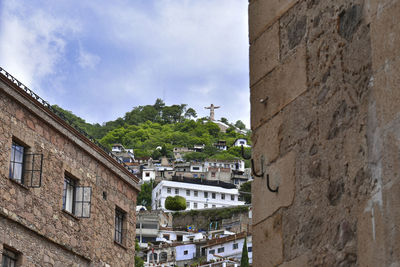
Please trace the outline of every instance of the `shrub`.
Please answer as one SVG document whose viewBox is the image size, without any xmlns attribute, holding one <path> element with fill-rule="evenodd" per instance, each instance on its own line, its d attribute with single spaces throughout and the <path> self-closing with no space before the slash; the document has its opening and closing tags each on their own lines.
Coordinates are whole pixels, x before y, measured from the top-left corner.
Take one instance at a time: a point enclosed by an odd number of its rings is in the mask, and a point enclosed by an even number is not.
<svg viewBox="0 0 400 267">
<path fill-rule="evenodd" d="M 173 197 L 169 196 L 165 201 L 165 208 L 169 210 L 176 211 L 185 210 L 186 208 L 186 199 L 183 197 L 179 196 L 175 196 Z"/>
</svg>

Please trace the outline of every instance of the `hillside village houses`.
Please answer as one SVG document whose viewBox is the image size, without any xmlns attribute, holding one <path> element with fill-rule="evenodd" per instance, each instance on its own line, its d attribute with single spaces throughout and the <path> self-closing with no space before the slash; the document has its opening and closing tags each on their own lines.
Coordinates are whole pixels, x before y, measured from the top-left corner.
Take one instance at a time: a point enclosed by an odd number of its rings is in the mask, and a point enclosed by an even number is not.
<svg viewBox="0 0 400 267">
<path fill-rule="evenodd" d="M 187 199 L 188 209 L 214 209 L 245 204 L 239 199 L 237 177 L 242 175 L 245 181 L 252 179 L 242 159 L 226 161 L 217 160 L 178 162 L 164 158 L 157 160 L 135 157 L 133 148 L 126 148 L 121 144 L 113 144 L 111 152 L 105 151 L 90 137 L 68 124 L 60 113 L 6 72 L 0 68 L 0 119 L 3 126 L 0 136 L 2 154 L 0 167 L 0 219 L 0 262 L 6 262 L 10 266 L 18 265 L 25 266 L 49 264 L 92 266 L 134 266 L 135 238 L 143 249 L 142 255 L 147 263 L 165 260 L 165 253 L 151 255 L 155 249 L 165 249 L 169 258 L 179 267 L 189 263 L 196 257 L 206 257 L 205 246 L 208 240 L 218 238 L 205 232 L 188 228 L 174 228 L 171 213 L 165 213 L 164 201 L 167 196 L 182 195 Z M 141 206 L 136 212 L 136 200 L 140 184 L 149 181 L 160 182 L 153 190 L 153 210 L 147 211 Z M 246 224 L 241 224 L 241 216 L 237 219 L 213 225 L 218 230 L 223 226 L 238 231 L 246 230 Z M 197 145 L 192 149 L 197 152 L 204 150 L 204 145 Z M 237 234 L 222 229 L 227 236 Z"/>
</svg>

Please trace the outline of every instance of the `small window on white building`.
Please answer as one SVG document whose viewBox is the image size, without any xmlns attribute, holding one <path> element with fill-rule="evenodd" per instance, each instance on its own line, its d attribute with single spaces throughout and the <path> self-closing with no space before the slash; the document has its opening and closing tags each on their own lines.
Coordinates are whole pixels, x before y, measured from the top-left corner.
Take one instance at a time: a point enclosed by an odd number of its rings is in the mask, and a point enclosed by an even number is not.
<svg viewBox="0 0 400 267">
<path fill-rule="evenodd" d="M 194 191 L 194 196 L 197 197 L 198 197 L 198 191 Z"/>
<path fill-rule="evenodd" d="M 238 248 L 238 243 L 234 243 L 233 246 L 233 250 L 239 249 Z"/>
<path fill-rule="evenodd" d="M 145 177 L 150 177 L 150 173 L 149 172 L 145 172 Z"/>
<path fill-rule="evenodd" d="M 212 208 L 216 208 L 216 205 L 212 205 Z"/>
<path fill-rule="evenodd" d="M 204 198 L 208 198 L 208 192 L 204 192 Z"/>
<path fill-rule="evenodd" d="M 252 252 L 252 247 L 248 247 L 248 252 Z"/>
<path fill-rule="evenodd" d="M 175 194 L 178 195 L 179 193 L 179 189 L 176 188 L 175 190 Z"/>
<path fill-rule="evenodd" d="M 188 255 L 188 250 L 185 250 L 184 253 L 184 255 Z"/>
<path fill-rule="evenodd" d="M 204 204 L 204 208 L 208 208 L 208 204 Z"/>
<path fill-rule="evenodd" d="M 189 208 L 190 208 L 190 202 L 188 202 L 190 201 L 186 202 L 186 207 Z"/>
<path fill-rule="evenodd" d="M 198 205 L 197 203 L 194 203 L 194 208 L 197 209 Z"/>
<path fill-rule="evenodd" d="M 235 195 L 231 195 L 231 200 L 234 201 L 235 199 Z"/>
<path fill-rule="evenodd" d="M 190 190 L 186 190 L 186 196 L 190 196 Z"/>
<path fill-rule="evenodd" d="M 215 199 L 216 199 L 216 193 L 213 192 L 212 194 L 212 198 Z"/>
<path fill-rule="evenodd" d="M 219 249 L 218 247 L 218 253 L 223 253 L 224 251 L 224 247 L 220 247 Z"/>
<path fill-rule="evenodd" d="M 215 254 L 215 250 L 213 249 L 214 250 L 209 250 L 209 254 Z"/>
<path fill-rule="evenodd" d="M 225 198 L 225 194 L 221 194 L 221 199 L 224 200 Z"/>
<path fill-rule="evenodd" d="M 167 189 L 167 193 L 170 194 L 171 194 L 171 188 L 169 186 Z"/>
</svg>

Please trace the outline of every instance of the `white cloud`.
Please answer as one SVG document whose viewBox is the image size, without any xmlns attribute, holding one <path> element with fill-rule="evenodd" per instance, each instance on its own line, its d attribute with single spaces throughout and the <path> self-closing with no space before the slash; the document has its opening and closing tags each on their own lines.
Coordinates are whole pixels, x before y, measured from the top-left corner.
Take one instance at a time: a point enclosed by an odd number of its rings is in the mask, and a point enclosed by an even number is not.
<svg viewBox="0 0 400 267">
<path fill-rule="evenodd" d="M 1 60 L 0 64 L 24 83 L 40 91 L 40 83 L 42 79 L 48 75 L 56 74 L 57 71 L 56 66 L 64 58 L 66 42 L 64 37 L 69 33 L 77 31 L 77 25 L 70 21 L 54 17 L 46 13 L 40 9 L 34 9 L 27 11 L 25 7 L 21 3 L 14 1 L 4 1 L 0 21 L 1 26 L 0 31 L 0 55 Z"/>
<path fill-rule="evenodd" d="M 80 46 L 79 51 L 79 55 L 77 60 L 79 65 L 84 69 L 94 69 L 96 66 L 100 61 L 100 57 L 94 54 L 92 54 L 83 49 L 81 45 Z"/>
</svg>

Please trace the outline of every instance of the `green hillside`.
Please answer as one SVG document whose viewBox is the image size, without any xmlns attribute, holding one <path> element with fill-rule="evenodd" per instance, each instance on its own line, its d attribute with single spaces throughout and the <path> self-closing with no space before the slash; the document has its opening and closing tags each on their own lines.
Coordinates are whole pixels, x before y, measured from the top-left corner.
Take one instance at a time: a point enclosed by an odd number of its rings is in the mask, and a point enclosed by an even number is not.
<svg viewBox="0 0 400 267">
<path fill-rule="evenodd" d="M 112 144 L 117 143 L 121 144 L 126 148 L 134 148 L 135 157 L 152 156 L 154 160 L 162 156 L 174 157 L 172 152 L 174 147 L 191 147 L 202 144 L 206 145 L 204 152 L 200 153 L 196 152 L 190 153 L 186 156 L 188 160 L 195 159 L 213 158 L 220 159 L 232 159 L 237 157 L 241 157 L 240 148 L 236 147 L 230 148 L 226 151 L 220 152 L 211 145 L 219 140 L 226 140 L 228 147 L 230 147 L 238 137 L 242 137 L 250 141 L 250 132 L 244 135 L 236 132 L 236 127 L 243 128 L 244 124 L 240 121 L 235 122 L 235 127 L 224 118 L 223 121 L 231 126 L 227 130 L 225 134 L 221 132 L 218 125 L 204 118 L 196 119 L 197 115 L 196 111 L 185 104 L 168 106 L 161 100 L 157 99 L 154 105 L 150 105 L 134 107 L 131 111 L 127 112 L 123 118 L 119 118 L 114 121 L 107 122 L 102 125 L 88 123 L 83 119 L 57 106 L 52 107 L 60 112 L 71 122 L 95 138 L 105 147 L 110 149 Z M 246 149 L 246 154 L 250 155 L 250 150 Z M 161 150 L 155 149 L 160 146 Z"/>
</svg>

